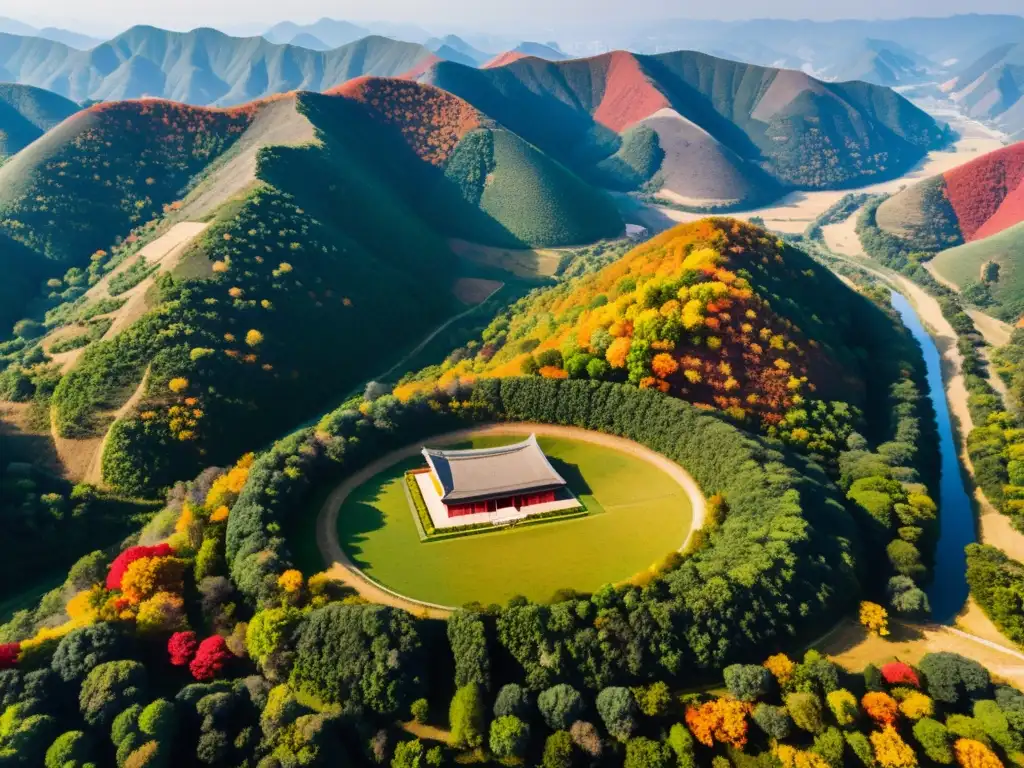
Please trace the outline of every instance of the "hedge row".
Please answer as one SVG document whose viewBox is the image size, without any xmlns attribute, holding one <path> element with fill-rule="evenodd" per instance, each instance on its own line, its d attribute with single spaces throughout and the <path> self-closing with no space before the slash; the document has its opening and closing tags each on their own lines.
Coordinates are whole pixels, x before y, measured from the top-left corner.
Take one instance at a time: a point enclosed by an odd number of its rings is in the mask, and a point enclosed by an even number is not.
<svg viewBox="0 0 1024 768">
<path fill-rule="evenodd" d="M 309 480 L 334 481 L 387 450 L 447 429 L 462 421 L 533 421 L 586 428 L 631 439 L 679 463 L 690 471 L 706 494 L 721 493 L 728 510 L 703 547 L 644 587 L 604 588 L 596 594 L 541 606 L 517 598 L 497 613 L 498 639 L 534 688 L 560 680 L 596 687 L 615 681 L 682 677 L 687 669 L 710 669 L 738 659 L 755 658 L 793 636 L 830 622 L 856 598 L 860 587 L 854 568 L 859 545 L 857 528 L 840 500 L 840 494 L 818 465 L 755 440 L 718 416 L 652 391 L 592 381 L 517 378 L 484 380 L 451 400 L 415 400 L 405 405 L 386 395 L 358 410 L 343 409 L 328 415 L 316 429 L 297 433 L 257 459 L 228 523 L 227 558 L 239 589 L 253 601 L 272 594 L 276 577 L 288 564 L 282 532 L 288 510 L 298 507 Z M 602 642 L 596 643 L 596 625 L 602 626 Z"/>
</svg>

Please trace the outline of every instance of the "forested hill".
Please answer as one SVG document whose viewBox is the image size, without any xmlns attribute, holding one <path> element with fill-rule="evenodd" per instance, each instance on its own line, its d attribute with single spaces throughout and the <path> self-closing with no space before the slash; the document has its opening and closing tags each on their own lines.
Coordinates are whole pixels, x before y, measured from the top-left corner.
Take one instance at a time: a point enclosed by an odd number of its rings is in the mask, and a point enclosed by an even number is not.
<svg viewBox="0 0 1024 768">
<path fill-rule="evenodd" d="M 7 83 L 0 85 L 0 161 L 19 151 L 67 118 L 79 110 L 79 105 L 54 93 L 34 87 Z"/>
<path fill-rule="evenodd" d="M 496 319 L 474 347 L 456 351 L 442 367 L 430 368 L 406 380 L 395 392 L 402 399 L 465 379 L 534 375 L 543 377 L 627 381 L 638 387 L 658 389 L 706 408 L 719 409 L 754 431 L 765 430 L 802 444 L 819 439 L 808 413 L 817 402 L 839 401 L 856 408 L 871 407 L 871 397 L 878 397 L 877 380 L 866 361 L 893 342 L 888 322 L 876 308 L 798 250 L 786 246 L 761 229 L 729 219 L 705 219 L 666 232 L 596 272 L 558 286 L 534 292 Z M 837 432 L 827 440 L 843 440 Z"/>
<path fill-rule="evenodd" d="M 0 218 L 19 274 L 40 275 L 10 291 L 7 311 L 30 314 L 15 326 L 16 338 L 3 346 L 6 368 L 0 391 L 20 399 L 52 396 L 54 427 L 62 438 L 87 439 L 105 434 L 114 410 L 145 380 L 138 405 L 117 422 L 103 456 L 106 481 L 141 493 L 190 475 L 200 461 L 229 458 L 313 416 L 330 400 L 391 363 L 458 307 L 451 291 L 457 264 L 446 240 L 454 235 L 505 247 L 564 245 L 620 236 L 624 226 L 608 196 L 456 97 L 411 81 L 367 78 L 326 94 L 304 92 L 222 111 L 153 100 L 108 103 L 83 111 L 0 169 Z M 140 247 L 203 221 L 212 222 L 206 232 L 158 266 L 137 258 Z M 146 280 L 157 282 L 122 313 L 123 292 Z M 34 368 L 54 343 L 59 354 L 76 349 L 74 357 Z M 116 264 L 131 268 L 105 279 Z"/>
<path fill-rule="evenodd" d="M 23 280 L 0 286 L 4 309 L 0 319 L 7 328 L 30 307 L 42 281 L 60 276 L 67 268 L 101 267 L 92 256 L 133 235 L 156 231 L 169 215 L 173 220 L 208 218 L 218 206 L 256 181 L 256 167 L 269 170 L 269 147 L 316 144 L 331 157 L 358 157 L 358 164 L 324 166 L 307 181 L 312 187 L 319 178 L 337 189 L 343 182 L 362 187 L 360 196 L 347 197 L 333 217 L 357 228 L 379 220 L 378 214 L 348 219 L 345 213 L 379 196 L 380 212 L 393 212 L 399 221 L 410 216 L 438 234 L 504 247 L 546 247 L 585 243 L 621 234 L 624 225 L 609 198 L 556 161 L 460 99 L 432 87 L 395 79 L 359 78 L 327 94 L 286 95 L 221 111 L 156 100 L 103 103 L 77 114 L 0 168 L 0 255 Z"/>
<path fill-rule="evenodd" d="M 744 64 L 690 51 L 643 56 L 620 51 L 591 58 L 554 62 L 533 58 L 513 59 L 502 65 L 475 70 L 449 62 L 436 63 L 420 78 L 459 95 L 542 149 L 561 158 L 576 170 L 609 173 L 621 167 L 642 168 L 651 153 L 658 173 L 649 186 L 670 191 L 697 206 L 701 200 L 748 201 L 776 193 L 776 187 L 825 188 L 894 177 L 948 138 L 932 118 L 889 89 L 864 83 L 823 83 L 801 72 Z M 633 136 L 636 147 L 609 159 L 620 147 L 622 134 Z M 637 134 L 655 134 L 661 149 L 647 150 Z"/>
</svg>

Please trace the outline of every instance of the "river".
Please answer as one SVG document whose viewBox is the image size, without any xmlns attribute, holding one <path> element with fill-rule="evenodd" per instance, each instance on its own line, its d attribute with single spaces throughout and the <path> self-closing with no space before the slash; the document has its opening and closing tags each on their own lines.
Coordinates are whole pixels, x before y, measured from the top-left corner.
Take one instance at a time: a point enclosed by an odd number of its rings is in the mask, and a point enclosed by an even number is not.
<svg viewBox="0 0 1024 768">
<path fill-rule="evenodd" d="M 926 365 L 929 394 L 937 417 L 940 442 L 941 472 L 938 503 L 940 510 L 940 532 L 935 554 L 934 578 L 927 590 L 934 620 L 941 623 L 952 623 L 962 608 L 968 596 L 964 547 L 976 541 L 974 513 L 970 498 L 964 487 L 957 446 L 943 381 L 939 351 L 910 302 L 900 293 L 892 292 L 893 305 L 906 326 L 921 346 Z"/>
</svg>

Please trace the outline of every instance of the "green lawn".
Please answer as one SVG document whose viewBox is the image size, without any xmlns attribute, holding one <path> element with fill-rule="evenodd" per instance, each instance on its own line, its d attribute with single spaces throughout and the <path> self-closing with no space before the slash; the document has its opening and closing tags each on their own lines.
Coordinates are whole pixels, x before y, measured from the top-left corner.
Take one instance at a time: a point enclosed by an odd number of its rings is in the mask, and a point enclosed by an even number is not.
<svg viewBox="0 0 1024 768">
<path fill-rule="evenodd" d="M 580 441 L 542 437 L 539 444 L 593 514 L 584 518 L 468 536 L 454 540 L 420 543 L 403 488 L 403 473 L 424 463 L 420 456 L 398 464 L 355 490 L 341 508 L 338 526 L 339 540 L 344 550 L 365 573 L 386 586 L 407 596 L 452 607 L 470 602 L 503 603 L 516 594 L 543 601 L 564 587 L 590 592 L 607 583 L 621 581 L 646 568 L 682 544 L 691 525 L 692 511 L 688 497 L 673 479 L 644 460 L 613 450 Z M 454 447 L 488 447 L 522 440 L 525 436 L 480 437 Z"/>
</svg>

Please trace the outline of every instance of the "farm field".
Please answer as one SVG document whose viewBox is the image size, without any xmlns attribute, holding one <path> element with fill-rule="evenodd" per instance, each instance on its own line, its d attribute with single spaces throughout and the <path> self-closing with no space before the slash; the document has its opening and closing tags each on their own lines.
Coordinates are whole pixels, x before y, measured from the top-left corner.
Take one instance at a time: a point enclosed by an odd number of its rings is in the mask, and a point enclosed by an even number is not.
<svg viewBox="0 0 1024 768">
<path fill-rule="evenodd" d="M 411 598 L 455 607 L 468 602 L 503 603 L 516 594 L 543 601 L 564 587 L 591 592 L 606 583 L 621 581 L 648 567 L 684 542 L 691 525 L 692 509 L 688 497 L 674 479 L 644 460 L 606 447 L 563 438 L 538 437 L 542 449 L 592 513 L 587 518 L 547 523 L 439 542 L 421 543 L 403 489 L 405 471 L 423 465 L 419 455 L 398 463 L 355 490 L 342 505 L 338 519 L 338 536 L 345 553 L 367 576 Z M 451 447 L 490 447 L 519 441 L 527 435 L 479 436 Z"/>
</svg>

